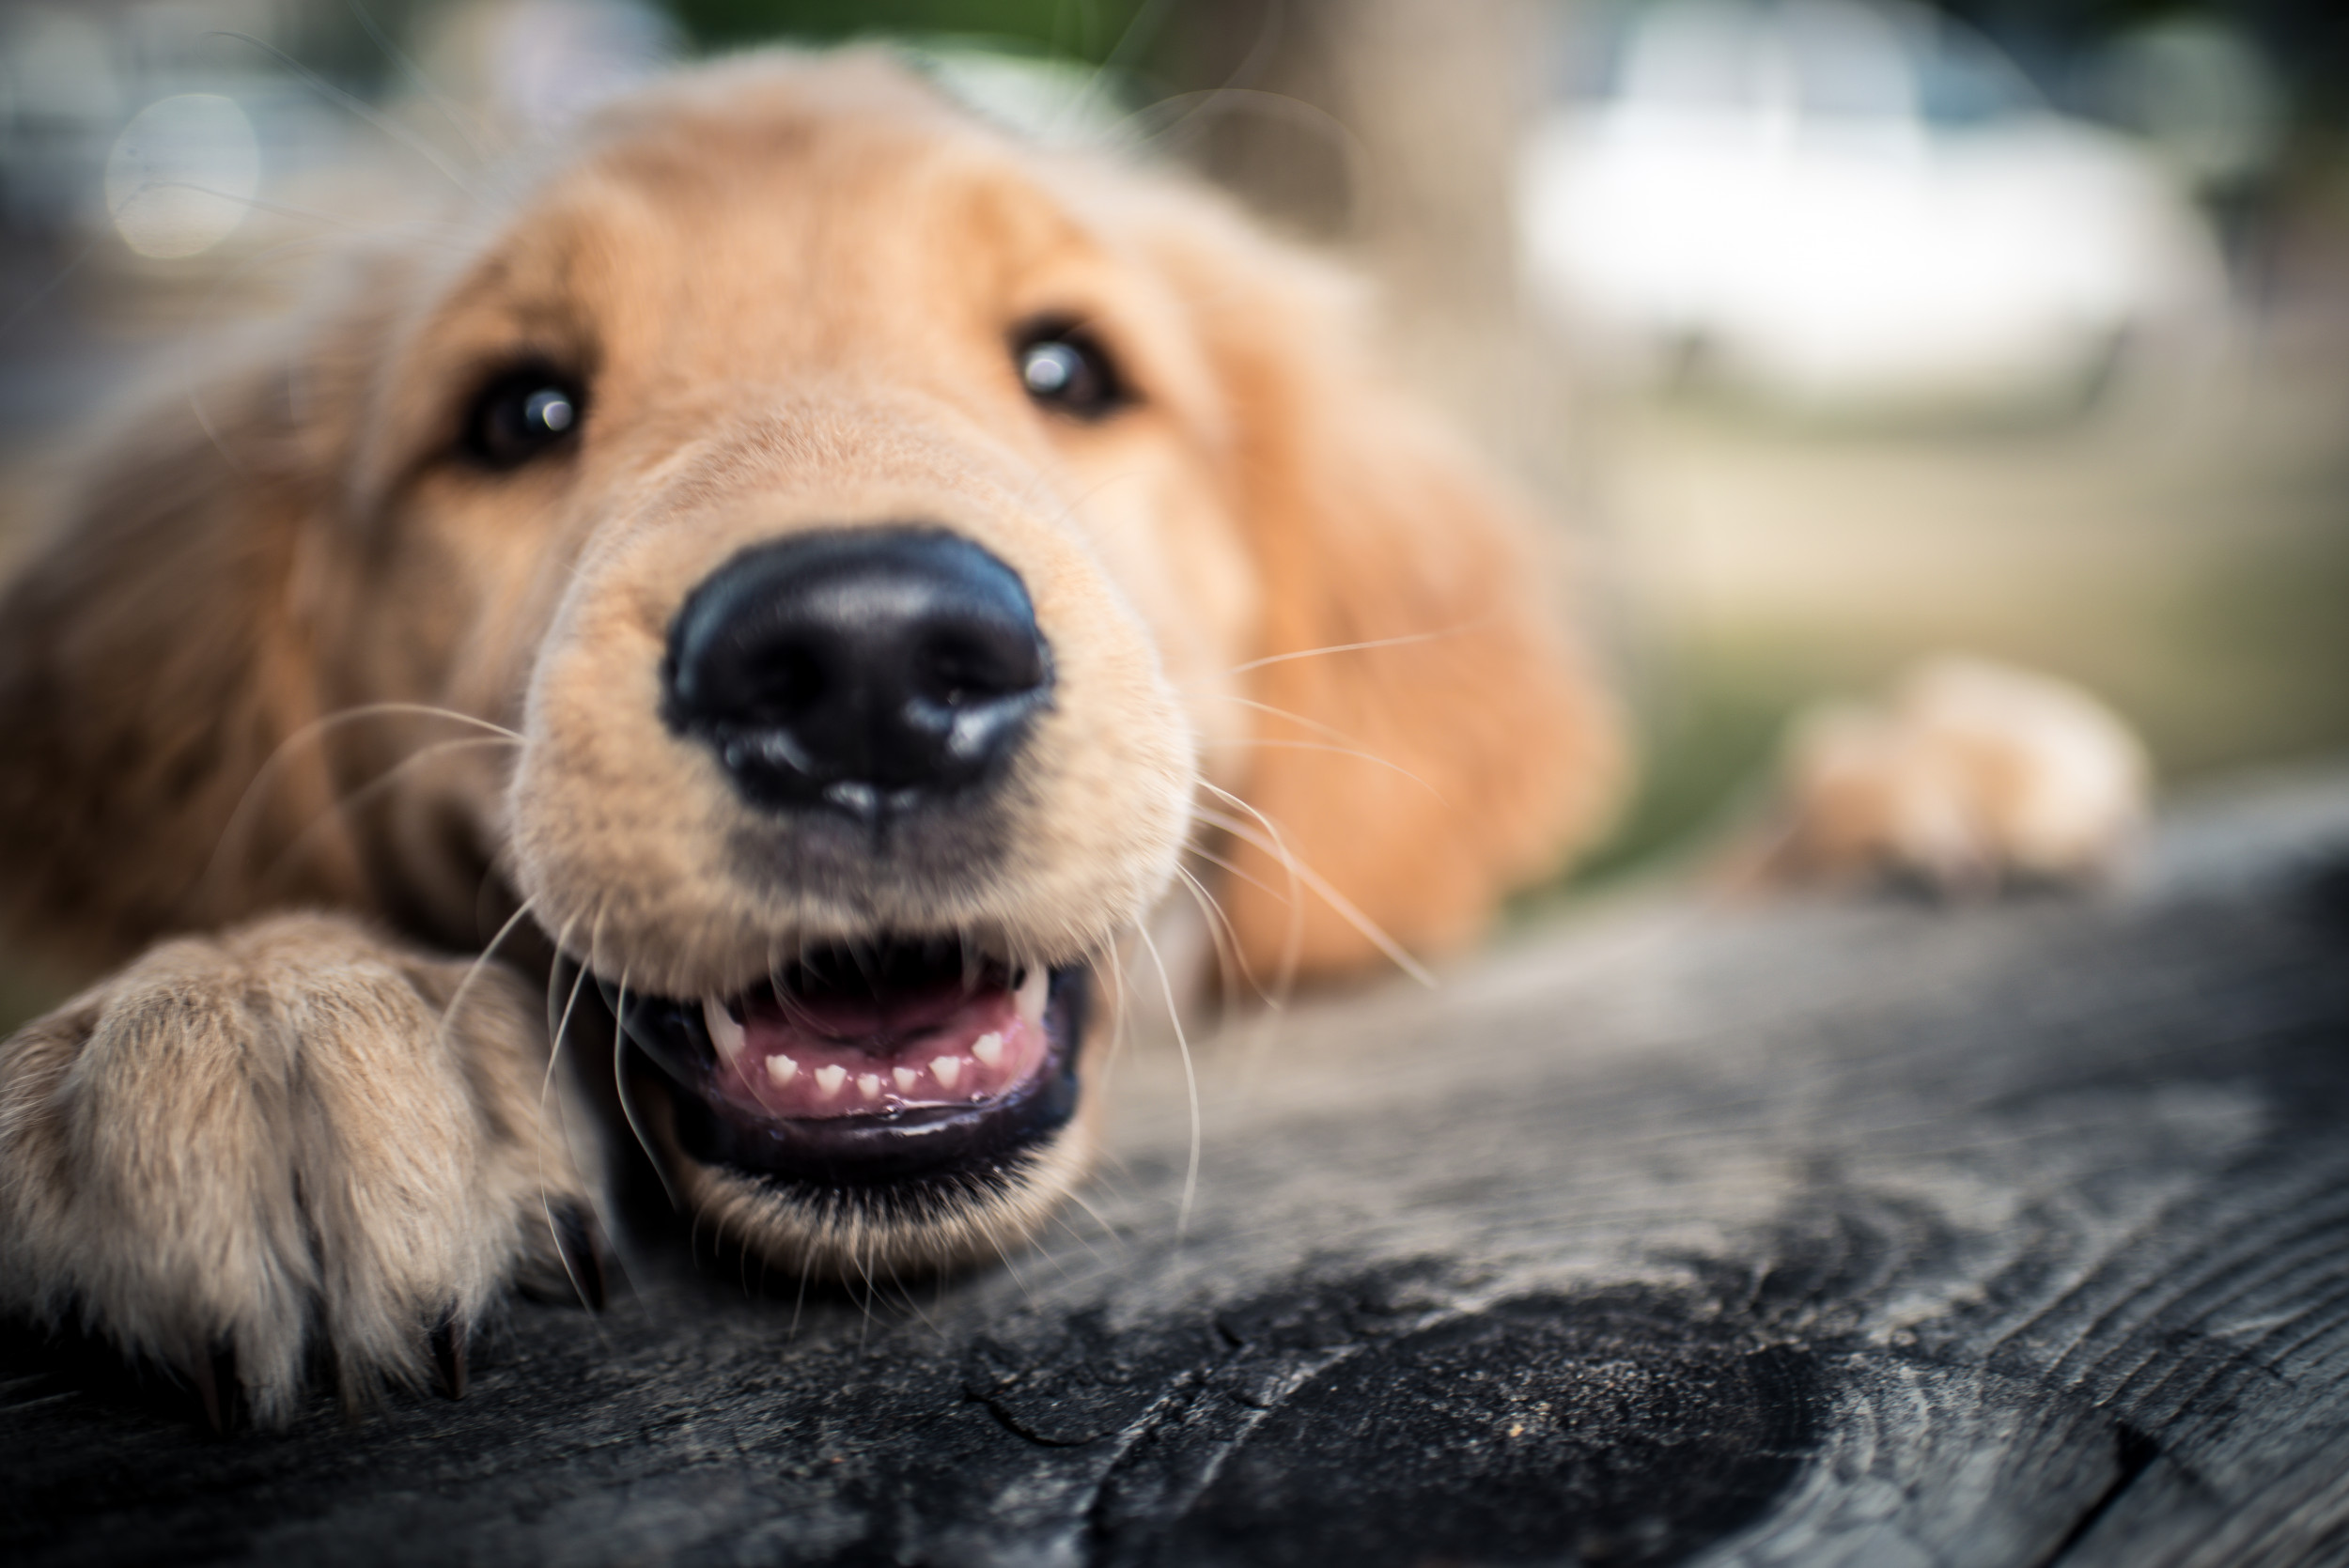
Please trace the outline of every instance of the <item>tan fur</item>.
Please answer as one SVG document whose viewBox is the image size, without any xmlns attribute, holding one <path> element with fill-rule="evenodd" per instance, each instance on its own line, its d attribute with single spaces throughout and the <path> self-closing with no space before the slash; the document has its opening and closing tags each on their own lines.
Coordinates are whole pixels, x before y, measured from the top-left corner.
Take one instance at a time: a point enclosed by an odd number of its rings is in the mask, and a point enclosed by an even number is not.
<svg viewBox="0 0 2349 1568">
<path fill-rule="evenodd" d="M 1255 742 L 1244 788 L 1257 837 L 1233 846 L 1237 874 L 1222 893 L 1239 943 L 1253 964 L 1325 974 L 1357 969 L 1372 955 L 1365 924 L 1421 953 L 1453 951 L 1481 932 L 1497 893 L 1553 871 L 1565 847 L 1584 841 L 1619 794 L 1624 768 L 1613 713 L 1569 647 L 1545 599 L 1546 573 L 1514 504 L 1457 442 L 1365 361 L 1356 302 L 1331 278 L 1283 265 L 1261 241 L 1222 234 L 1210 245 L 1194 226 L 1169 242 L 1194 297 L 1216 302 L 1200 327 L 1232 399 L 1241 506 L 1252 520 L 1263 614 L 1246 702 Z M 1297 887 L 1289 855 L 1338 896 Z M 1313 650 L 1383 644 L 1327 657 Z"/>
<path fill-rule="evenodd" d="M 528 1254 L 541 1180 L 573 1190 L 537 1103 L 546 1048 L 536 984 L 493 957 L 451 1017 L 456 968 L 401 943 L 471 952 L 519 900 L 552 942 L 610 979 L 676 996 L 739 989 L 798 942 L 884 929 L 965 930 L 1034 961 L 1097 956 L 1151 913 L 1186 856 L 1210 879 L 1254 973 L 1336 973 L 1469 940 L 1506 888 L 1540 874 L 1595 823 L 1619 774 L 1611 715 L 1552 621 L 1530 530 L 1463 450 L 1370 367 L 1348 289 L 1318 265 L 1261 239 L 1214 197 L 1101 157 L 1038 151 L 974 124 L 878 59 L 762 56 L 692 72 L 607 114 L 510 198 L 354 258 L 300 320 L 225 354 L 218 376 L 149 405 L 96 448 L 80 498 L 0 604 L 0 850 L 8 928 L 91 963 L 131 966 L 0 1048 L 0 1260 L 12 1303 L 57 1318 L 75 1311 L 130 1348 L 186 1366 L 225 1337 L 271 1411 L 283 1412 L 315 1333 L 355 1385 L 416 1374 L 422 1323 L 480 1312 Z M 784 834 L 656 716 L 661 642 L 687 592 L 742 547 L 801 530 L 919 520 L 976 539 L 1019 573 L 1053 654 L 1056 688 L 1003 799 L 1004 857 L 987 877 L 760 877 L 740 847 Z M 779 1263 L 837 1271 L 963 1263 L 1017 1243 L 1081 1175 L 1094 1139 L 1088 1112 L 1001 1191 L 909 1219 L 807 1203 L 661 1149 L 699 1213 Z M 580 445 L 563 460 L 491 476 L 451 458 L 465 405 L 489 372 L 527 353 L 580 366 L 593 385 Z M 1095 427 L 1039 412 L 1007 363 L 1012 328 L 1045 312 L 1087 321 L 1132 378 L 1139 404 Z"/>
</svg>

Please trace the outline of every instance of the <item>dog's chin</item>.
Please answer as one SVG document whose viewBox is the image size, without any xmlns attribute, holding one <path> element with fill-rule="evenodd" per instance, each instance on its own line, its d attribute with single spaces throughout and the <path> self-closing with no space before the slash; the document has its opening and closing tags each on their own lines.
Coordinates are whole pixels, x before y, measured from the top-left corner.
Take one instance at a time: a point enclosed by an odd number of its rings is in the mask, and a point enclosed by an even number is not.
<svg viewBox="0 0 2349 1568">
<path fill-rule="evenodd" d="M 889 936 L 810 949 L 771 977 L 735 993 L 684 999 L 637 994 L 599 976 L 599 985 L 629 1044 L 660 1070 L 668 1092 L 667 1133 L 698 1208 L 720 1211 L 754 1250 L 792 1253 L 822 1268 L 861 1246 L 903 1262 L 943 1265 L 1018 1238 L 1082 1162 L 1069 1134 L 1080 1098 L 1079 1068 L 1090 1001 L 1090 967 L 1081 963 L 1055 969 L 974 950 L 959 937 Z"/>
</svg>

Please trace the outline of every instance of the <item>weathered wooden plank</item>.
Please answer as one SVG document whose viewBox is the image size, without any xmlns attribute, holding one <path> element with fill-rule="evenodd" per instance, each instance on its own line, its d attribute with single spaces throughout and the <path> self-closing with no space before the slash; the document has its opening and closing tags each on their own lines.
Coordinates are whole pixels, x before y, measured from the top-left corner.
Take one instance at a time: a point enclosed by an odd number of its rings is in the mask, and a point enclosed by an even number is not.
<svg viewBox="0 0 2349 1568">
<path fill-rule="evenodd" d="M 140 1560 L 1175 1562 L 2238 1563 L 2349 1559 L 2349 778 L 2258 790 L 2173 821 L 2140 885 L 2114 896 L 1949 910 L 1905 905 L 1647 908 L 1531 940 L 1420 994 L 1398 986 L 1202 1046 L 1203 1134 L 1196 1200 L 1180 1221 L 1190 1127 L 1172 1050 L 1135 1047 L 1112 1075 L 1121 1162 L 1054 1241 L 974 1279 L 849 1299 L 686 1268 L 676 1240 L 636 1239 L 628 1290 L 605 1316 L 521 1305 L 461 1405 L 410 1400 L 352 1425 L 323 1406 L 285 1436 L 200 1437 L 186 1396 L 20 1333 L 0 1343 L 0 1554 L 27 1564 Z"/>
</svg>

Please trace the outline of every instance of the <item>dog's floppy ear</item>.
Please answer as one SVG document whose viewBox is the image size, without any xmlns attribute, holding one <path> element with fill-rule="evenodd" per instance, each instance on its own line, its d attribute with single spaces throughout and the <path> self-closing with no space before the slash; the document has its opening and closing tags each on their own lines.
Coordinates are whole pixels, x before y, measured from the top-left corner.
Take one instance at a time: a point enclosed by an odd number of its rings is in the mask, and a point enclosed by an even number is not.
<svg viewBox="0 0 2349 1568">
<path fill-rule="evenodd" d="M 317 531 L 305 525 L 334 504 L 318 420 L 296 420 L 286 358 L 248 344 L 234 355 L 241 367 L 189 392 L 161 395 L 111 427 L 72 467 L 71 488 L 0 594 L 0 922 L 15 939 L 75 962 L 110 963 L 163 933 L 233 919 L 265 903 L 352 903 L 359 872 L 335 831 L 304 831 L 331 816 L 332 785 L 318 747 L 283 747 L 319 714 L 312 626 L 298 582 Z M 267 788 L 251 789 L 267 763 Z"/>
<path fill-rule="evenodd" d="M 1242 793 L 1256 815 L 1232 845 L 1236 872 L 1220 892 L 1243 955 L 1255 973 L 1335 971 L 1377 960 L 1382 936 L 1416 955 L 1442 952 L 1476 936 L 1504 893 L 1552 869 L 1594 828 L 1617 791 L 1622 758 L 1613 711 L 1558 626 L 1532 534 L 1515 504 L 1435 418 L 1367 365 L 1351 295 L 1336 278 L 1269 243 L 1226 230 L 1221 248 L 1191 246 L 1190 293 L 1229 402 L 1237 503 L 1263 586 L 1263 640 L 1244 690 L 1257 725 Z"/>
</svg>

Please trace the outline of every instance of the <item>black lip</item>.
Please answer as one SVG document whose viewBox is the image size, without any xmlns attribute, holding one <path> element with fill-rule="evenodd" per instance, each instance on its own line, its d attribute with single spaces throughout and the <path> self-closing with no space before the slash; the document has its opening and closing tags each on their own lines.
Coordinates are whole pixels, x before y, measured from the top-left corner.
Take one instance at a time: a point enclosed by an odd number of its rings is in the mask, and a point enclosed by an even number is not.
<svg viewBox="0 0 2349 1568">
<path fill-rule="evenodd" d="M 1078 1059 L 1090 1006 L 1090 970 L 1078 964 L 1051 971 L 1044 1020 L 1050 1053 L 1042 1070 L 1011 1094 L 979 1106 L 916 1108 L 871 1115 L 803 1120 L 754 1118 L 714 1091 L 718 1059 L 698 1002 L 635 993 L 598 975 L 597 986 L 626 1038 L 672 1081 L 677 1137 L 683 1151 L 695 1159 L 756 1176 L 835 1190 L 870 1188 L 945 1177 L 995 1175 L 1066 1125 L 1079 1100 Z"/>
</svg>

